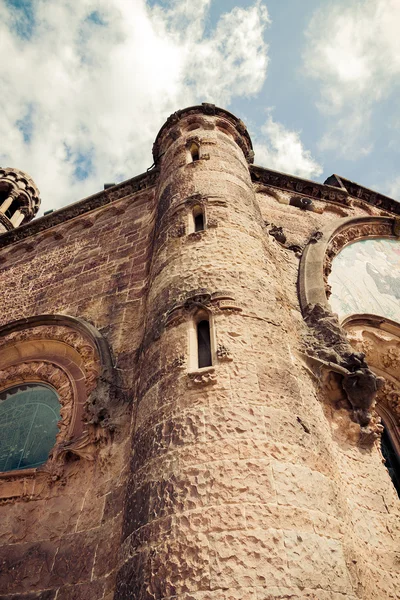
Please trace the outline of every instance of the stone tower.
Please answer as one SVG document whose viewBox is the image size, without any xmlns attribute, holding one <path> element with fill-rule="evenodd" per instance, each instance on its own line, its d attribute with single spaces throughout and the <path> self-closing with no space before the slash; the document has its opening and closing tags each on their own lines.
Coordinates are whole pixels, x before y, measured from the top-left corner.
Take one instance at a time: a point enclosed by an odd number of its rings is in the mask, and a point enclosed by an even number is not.
<svg viewBox="0 0 400 600">
<path fill-rule="evenodd" d="M 31 221 L 38 212 L 40 205 L 40 199 L 39 192 L 35 184 L 29 175 L 17 169 L 11 168 L 0 168 L 0 233 L 8 231 L 24 223 Z"/>
<path fill-rule="evenodd" d="M 39 467 L 0 472 L 0 597 L 5 600 L 369 600 L 396 600 L 400 586 L 398 554 L 399 500 L 380 451 L 381 417 L 393 442 L 400 441 L 400 324 L 365 313 L 340 323 L 330 310 L 328 277 L 334 258 L 350 241 L 381 238 L 398 243 L 400 206 L 395 201 L 334 175 L 324 185 L 254 166 L 251 140 L 244 123 L 229 112 L 207 103 L 173 113 L 158 133 L 153 150 L 155 168 L 16 230 L 17 225 L 37 212 L 39 194 L 31 181 L 16 170 L 1 169 L 0 190 L 5 233 L 0 236 L 0 405 L 40 385 L 53 388 L 61 407 L 55 444 Z"/>
<path fill-rule="evenodd" d="M 277 218 L 277 206 L 271 204 L 272 195 L 257 194 L 249 165 L 253 157 L 250 138 L 242 122 L 226 111 L 207 105 L 177 112 L 161 129 L 153 150 L 159 174 L 156 192 L 157 218 L 146 308 L 147 317 L 139 369 L 131 482 L 129 486 L 123 536 L 126 561 L 119 574 L 116 600 L 132 598 L 183 598 L 190 600 L 297 598 L 355 598 L 352 581 L 364 568 L 353 530 L 347 496 L 343 492 L 343 462 L 351 461 L 334 442 L 314 384 L 297 353 L 302 320 L 296 290 L 298 246 L 289 253 L 269 235 L 266 225 Z M 289 207 L 289 198 L 280 210 L 290 212 L 284 226 L 297 228 L 297 237 L 310 227 L 298 223 L 300 209 Z M 200 364 L 200 324 L 209 323 L 209 360 Z M 349 483 L 357 494 L 356 474 Z M 345 482 L 353 465 L 345 467 Z M 380 464 L 376 454 L 371 461 Z"/>
</svg>

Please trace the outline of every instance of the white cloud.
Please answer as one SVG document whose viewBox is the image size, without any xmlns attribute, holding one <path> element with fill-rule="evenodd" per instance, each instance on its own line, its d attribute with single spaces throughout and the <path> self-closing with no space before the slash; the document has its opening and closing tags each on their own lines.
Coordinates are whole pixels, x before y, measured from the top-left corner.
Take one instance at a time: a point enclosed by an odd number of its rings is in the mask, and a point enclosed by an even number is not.
<svg viewBox="0 0 400 600">
<path fill-rule="evenodd" d="M 300 133 L 287 129 L 281 124 L 274 121 L 271 116 L 267 120 L 261 130 L 264 140 L 257 140 L 254 145 L 255 155 L 255 163 L 270 169 L 288 173 L 302 177 L 311 179 L 322 175 L 322 168 L 312 157 L 310 151 L 305 149 L 300 139 Z"/>
<path fill-rule="evenodd" d="M 335 149 L 352 158 L 368 153 L 372 148 L 369 140 L 371 120 L 374 108 L 393 91 L 394 86 L 400 84 L 400 2 L 396 0 L 360 0 L 356 2 L 340 1 L 325 3 L 316 13 L 310 23 L 307 33 L 307 44 L 304 54 L 304 64 L 307 75 L 320 83 L 320 97 L 317 103 L 319 110 L 330 119 L 330 123 L 327 132 L 321 143 L 323 149 Z"/>
<path fill-rule="evenodd" d="M 386 192 L 388 196 L 396 200 L 400 201 L 400 176 L 398 176 L 388 183 Z"/>
<path fill-rule="evenodd" d="M 257 94 L 265 79 L 268 61 L 264 32 L 269 21 L 266 9 L 259 1 L 247 9 L 236 8 L 222 16 L 210 34 L 205 34 L 211 0 L 171 0 L 166 8 L 148 6 L 144 0 L 60 0 L 53 2 L 38 0 L 33 4 L 35 24 L 30 35 L 21 36 L 21 32 L 29 32 L 31 21 L 17 19 L 18 11 L 10 9 L 4 0 L 0 0 L 0 51 L 2 58 L 0 66 L 0 165 L 21 168 L 32 176 L 41 191 L 42 209 L 55 208 L 98 191 L 104 182 L 124 179 L 144 171 L 152 162 L 151 147 L 158 130 L 170 113 L 191 104 L 206 101 L 227 106 L 232 97 Z"/>
</svg>

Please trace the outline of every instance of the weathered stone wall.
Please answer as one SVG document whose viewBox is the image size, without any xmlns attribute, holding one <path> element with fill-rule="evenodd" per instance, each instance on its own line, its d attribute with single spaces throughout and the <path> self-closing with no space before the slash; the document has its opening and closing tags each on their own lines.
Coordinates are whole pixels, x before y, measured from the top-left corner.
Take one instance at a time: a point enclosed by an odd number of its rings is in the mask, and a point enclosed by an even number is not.
<svg viewBox="0 0 400 600">
<path fill-rule="evenodd" d="M 295 358 L 299 382 L 303 391 L 305 402 L 298 414 L 305 422 L 310 432 L 307 436 L 315 451 L 322 454 L 314 468 L 317 472 L 324 473 L 335 490 L 337 529 L 328 535 L 338 539 L 341 543 L 355 597 L 366 599 L 393 599 L 397 597 L 400 586 L 400 571 L 398 563 L 398 553 L 400 538 L 400 502 L 383 462 L 378 443 L 369 448 L 361 448 L 358 443 L 358 426 L 352 422 L 348 411 L 336 409 L 321 390 L 315 394 L 315 385 L 311 382 L 301 361 Z M 281 203 L 284 193 L 271 190 L 275 197 L 267 193 L 257 194 L 263 217 L 266 221 L 282 228 L 287 239 L 283 245 L 274 239 L 270 249 L 275 253 L 274 264 L 280 265 L 280 281 L 292 313 L 292 322 L 297 324 L 298 333 L 293 332 L 293 349 L 298 348 L 299 337 L 303 324 L 299 311 L 296 283 L 298 276 L 299 261 L 296 252 L 288 249 L 291 243 L 303 247 L 310 237 L 328 224 L 338 223 L 344 217 L 388 214 L 375 207 L 361 205 L 356 201 L 347 208 L 337 207 L 333 204 L 314 202 L 317 212 L 306 211 Z M 317 440 L 315 427 L 318 423 L 325 431 L 323 440 Z M 293 506 L 303 503 L 302 495 L 295 494 L 293 489 Z M 333 573 L 326 564 L 323 569 L 327 578 L 331 579 Z M 299 444 L 295 453 L 302 462 Z M 322 498 L 322 490 L 318 487 L 318 503 Z M 323 597 L 321 592 L 314 592 L 316 598 Z M 304 565 L 313 561 L 304 557 Z"/>
<path fill-rule="evenodd" d="M 360 447 L 350 411 L 334 407 L 302 356 L 305 328 L 297 293 L 299 258 L 309 238 L 327 224 L 351 215 L 382 214 L 379 209 L 353 199 L 346 204 L 346 191 L 341 190 L 342 204 L 314 198 L 306 207 L 290 192 L 252 180 L 244 152 L 251 158 L 249 139 L 241 121 L 206 106 L 203 110 L 185 111 L 169 120 L 156 141 L 157 186 L 113 202 L 0 248 L 0 325 L 20 318 L 47 313 L 61 313 L 83 318 L 94 325 L 107 339 L 114 357 L 119 395 L 112 408 L 115 430 L 111 439 L 99 445 L 93 461 L 77 460 L 67 463 L 64 474 L 32 498 L 4 499 L 0 509 L 1 570 L 0 599 L 95 600 L 114 600 L 396 600 L 400 583 L 398 556 L 399 502 L 377 446 Z M 198 311 L 209 315 L 213 342 L 213 367 L 194 368 L 193 329 Z M 194 233 L 190 224 L 194 206 L 205 209 L 206 230 Z M 200 159 L 192 163 L 188 151 L 193 140 L 200 144 Z"/>
<path fill-rule="evenodd" d="M 299 252 L 321 223 L 347 215 L 344 209 L 316 202 L 319 213 L 281 204 L 275 197 L 255 196 L 245 158 L 225 127 L 216 128 L 216 117 L 202 117 L 197 124 L 183 116 L 179 122 L 180 134 L 160 139 L 163 154 L 157 197 L 159 205 L 156 248 L 153 260 L 147 308 L 148 316 L 140 378 L 133 450 L 132 476 L 128 489 L 117 599 L 177 598 L 184 600 L 302 598 L 319 600 L 395 598 L 398 581 L 395 563 L 393 526 L 399 504 L 377 449 L 361 450 L 345 437 L 336 436 L 334 418 L 323 402 L 315 380 L 297 355 L 304 327 L 296 291 Z M 216 349 L 213 368 L 190 373 L 189 327 L 198 301 L 210 309 Z M 211 227 L 202 233 L 188 234 L 188 221 L 196 193 L 203 200 Z M 285 248 L 270 236 L 265 222 L 283 226 L 296 250 Z M 187 148 L 194 133 L 199 139 L 202 159 L 188 163 Z M 222 289 L 230 293 L 230 307 L 212 300 Z M 373 526 L 360 528 L 361 513 L 369 509 Z M 171 319 L 175 303 L 182 304 L 178 318 Z M 387 507 L 383 513 L 383 504 L 373 499 L 379 493 Z"/>
<path fill-rule="evenodd" d="M 116 396 L 110 409 L 111 429 L 106 441 L 99 444 L 89 460 L 83 458 L 67 461 L 61 477 L 53 481 L 44 475 L 38 476 L 32 494 L 8 498 L 4 496 L 11 488 L 0 479 L 0 598 L 10 598 L 74 600 L 112 598 L 114 591 L 114 571 L 120 542 L 122 507 L 129 464 L 130 442 L 130 415 L 133 398 L 132 386 L 136 373 L 136 356 L 143 333 L 145 285 L 151 249 L 154 214 L 152 190 L 148 190 L 50 228 L 0 250 L 0 324 L 35 315 L 60 313 L 79 317 L 94 325 L 108 341 L 115 363 L 114 382 L 117 387 Z M 21 476 L 14 472 L 15 482 L 20 483 Z"/>
</svg>

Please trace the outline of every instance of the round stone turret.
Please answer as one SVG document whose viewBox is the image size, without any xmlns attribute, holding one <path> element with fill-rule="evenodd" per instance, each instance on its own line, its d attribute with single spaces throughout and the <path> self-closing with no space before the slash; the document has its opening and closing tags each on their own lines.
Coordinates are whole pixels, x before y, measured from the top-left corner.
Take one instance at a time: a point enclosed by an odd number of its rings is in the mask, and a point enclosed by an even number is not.
<svg viewBox="0 0 400 600">
<path fill-rule="evenodd" d="M 40 198 L 39 191 L 36 185 L 29 175 L 17 169 L 8 167 L 6 168 L 0 168 L 0 234 L 13 229 L 24 223 L 28 222 L 34 218 L 38 211 L 40 206 Z"/>
</svg>

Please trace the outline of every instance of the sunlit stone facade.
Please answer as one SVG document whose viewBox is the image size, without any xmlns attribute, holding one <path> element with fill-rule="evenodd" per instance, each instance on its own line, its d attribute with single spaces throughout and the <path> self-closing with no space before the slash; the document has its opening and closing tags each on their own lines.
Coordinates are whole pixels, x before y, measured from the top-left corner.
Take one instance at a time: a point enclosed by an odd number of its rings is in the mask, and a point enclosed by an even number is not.
<svg viewBox="0 0 400 600">
<path fill-rule="evenodd" d="M 394 201 L 335 175 L 322 184 L 254 166 L 251 139 L 243 122 L 224 110 L 207 103 L 172 114 L 160 131 L 153 147 L 154 169 L 21 227 L 16 223 L 0 236 L 1 317 L 0 330 L 0 394 L 39 384 L 54 389 L 60 404 L 59 434 L 46 462 L 35 467 L 0 472 L 0 598 L 12 600 L 153 600 L 395 600 L 400 586 L 398 553 L 400 501 L 381 451 L 382 418 L 394 456 L 399 450 L 400 391 L 400 326 L 396 314 L 374 313 L 371 302 L 335 316 L 344 295 L 340 270 L 352 245 L 380 241 L 378 261 L 371 245 L 368 275 L 376 277 L 378 293 L 386 297 L 396 288 L 398 243 L 400 206 Z M 380 268 L 390 262 L 391 273 Z"/>
</svg>

